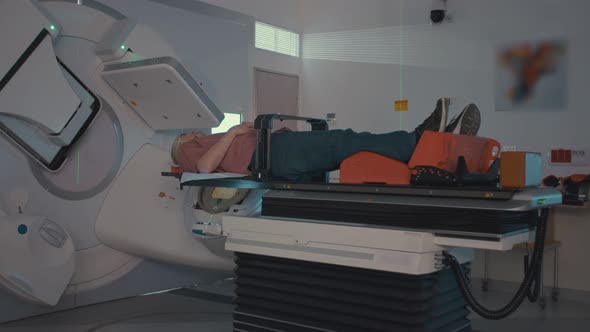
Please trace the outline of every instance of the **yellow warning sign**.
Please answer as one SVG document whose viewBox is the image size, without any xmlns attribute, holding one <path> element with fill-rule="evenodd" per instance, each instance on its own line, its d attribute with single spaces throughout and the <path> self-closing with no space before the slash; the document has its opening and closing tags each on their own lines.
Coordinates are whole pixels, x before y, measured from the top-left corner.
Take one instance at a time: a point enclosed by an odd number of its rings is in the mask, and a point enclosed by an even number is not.
<svg viewBox="0 0 590 332">
<path fill-rule="evenodd" d="M 408 100 L 398 100 L 396 101 L 395 102 L 395 112 L 407 112 L 409 107 L 409 103 Z"/>
</svg>

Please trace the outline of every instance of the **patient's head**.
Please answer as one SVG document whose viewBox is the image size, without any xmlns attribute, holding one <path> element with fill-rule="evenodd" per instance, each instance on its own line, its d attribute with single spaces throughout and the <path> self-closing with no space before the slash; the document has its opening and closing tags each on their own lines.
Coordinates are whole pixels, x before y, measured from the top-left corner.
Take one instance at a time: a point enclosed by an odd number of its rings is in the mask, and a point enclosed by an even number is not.
<svg viewBox="0 0 590 332">
<path fill-rule="evenodd" d="M 178 151 L 180 147 L 183 143 L 194 141 L 198 139 L 206 136 L 205 134 L 198 132 L 192 132 L 188 133 L 184 133 L 176 137 L 172 146 L 171 153 L 171 158 L 174 164 L 178 165 Z"/>
</svg>

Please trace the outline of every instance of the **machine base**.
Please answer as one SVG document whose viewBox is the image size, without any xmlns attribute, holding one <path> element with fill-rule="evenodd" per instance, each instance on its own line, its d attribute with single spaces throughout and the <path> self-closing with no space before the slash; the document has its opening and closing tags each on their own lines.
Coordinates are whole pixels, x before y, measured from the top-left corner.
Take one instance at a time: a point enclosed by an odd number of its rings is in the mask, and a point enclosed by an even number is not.
<svg viewBox="0 0 590 332">
<path fill-rule="evenodd" d="M 381 331 L 471 331 L 469 312 L 451 270 L 444 270 L 431 274 L 416 276 L 264 256 L 236 253 L 236 308 L 234 312 L 234 331 L 306 331 L 376 332 Z"/>
</svg>

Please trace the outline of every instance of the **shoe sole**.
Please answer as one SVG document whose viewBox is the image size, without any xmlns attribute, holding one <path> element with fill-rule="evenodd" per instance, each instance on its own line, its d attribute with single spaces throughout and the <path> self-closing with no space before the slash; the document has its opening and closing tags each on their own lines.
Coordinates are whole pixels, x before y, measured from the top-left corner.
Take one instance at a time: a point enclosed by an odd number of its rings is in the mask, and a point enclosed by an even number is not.
<svg viewBox="0 0 590 332">
<path fill-rule="evenodd" d="M 440 124 L 438 132 L 445 132 L 446 130 L 447 123 L 448 117 L 448 112 L 449 100 L 446 98 L 441 98 L 442 104 L 442 111 Z"/>
<path fill-rule="evenodd" d="M 453 132 L 455 134 L 474 136 L 476 136 L 480 128 L 481 122 L 481 115 L 479 110 L 475 104 L 470 104 L 465 107 L 461 114 L 459 122 Z"/>
</svg>

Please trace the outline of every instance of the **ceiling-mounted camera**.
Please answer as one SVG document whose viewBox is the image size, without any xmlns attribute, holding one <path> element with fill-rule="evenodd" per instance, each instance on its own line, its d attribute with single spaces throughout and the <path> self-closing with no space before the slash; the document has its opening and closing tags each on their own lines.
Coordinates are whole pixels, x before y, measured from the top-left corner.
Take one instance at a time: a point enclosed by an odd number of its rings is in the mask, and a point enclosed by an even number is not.
<svg viewBox="0 0 590 332">
<path fill-rule="evenodd" d="M 450 18 L 447 11 L 447 0 L 433 0 L 431 9 L 430 14 L 430 20 L 432 24 L 440 24 L 444 22 L 445 20 L 449 22 Z"/>
</svg>

